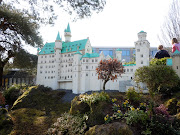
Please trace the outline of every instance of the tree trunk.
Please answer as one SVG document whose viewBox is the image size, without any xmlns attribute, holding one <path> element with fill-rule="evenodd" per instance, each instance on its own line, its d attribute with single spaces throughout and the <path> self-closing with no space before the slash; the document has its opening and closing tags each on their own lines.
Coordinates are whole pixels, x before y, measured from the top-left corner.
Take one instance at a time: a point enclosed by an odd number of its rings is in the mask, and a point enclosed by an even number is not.
<svg viewBox="0 0 180 135">
<path fill-rule="evenodd" d="M 105 80 L 103 84 L 103 92 L 105 92 L 105 86 L 108 81 L 109 80 Z"/>
<path fill-rule="evenodd" d="M 2 89 L 2 84 L 3 72 L 3 67 L 0 67 L 0 92 Z"/>
</svg>

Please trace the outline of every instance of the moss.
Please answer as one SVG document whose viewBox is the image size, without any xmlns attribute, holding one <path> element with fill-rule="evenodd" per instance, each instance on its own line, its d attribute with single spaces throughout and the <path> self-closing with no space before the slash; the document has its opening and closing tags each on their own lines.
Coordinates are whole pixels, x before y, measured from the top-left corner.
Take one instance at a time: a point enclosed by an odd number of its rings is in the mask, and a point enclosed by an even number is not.
<svg viewBox="0 0 180 135">
<path fill-rule="evenodd" d="M 132 135 L 133 133 L 130 128 L 126 124 L 118 122 L 114 122 L 114 123 L 99 125 L 97 125 L 95 126 L 90 128 L 85 134 L 86 135 Z"/>
<path fill-rule="evenodd" d="M 175 98 L 171 98 L 173 99 L 169 99 L 166 103 L 166 106 L 168 109 L 169 114 L 172 115 L 176 114 L 177 112 L 178 107 L 177 106 L 178 100 Z"/>
<path fill-rule="evenodd" d="M 108 111 L 105 109 L 109 109 L 107 107 L 110 103 L 106 101 L 100 101 L 94 104 L 92 104 L 92 108 L 93 112 L 89 114 L 89 119 L 88 117 L 87 125 L 91 127 L 92 126 L 97 125 L 104 124 L 104 118 L 107 114 L 106 112 Z"/>
<path fill-rule="evenodd" d="M 78 96 L 76 96 L 71 102 L 71 107 L 69 112 L 71 113 L 69 114 L 77 115 L 78 114 L 82 114 L 86 113 L 90 111 L 90 108 L 88 104 L 80 101 Z"/>
<path fill-rule="evenodd" d="M 4 109 L 0 109 L 0 130 L 1 128 L 0 133 L 2 135 L 6 135 L 10 133 L 12 131 L 13 127 L 13 122 L 10 115 L 9 115 L 7 110 L 3 108 Z"/>
</svg>

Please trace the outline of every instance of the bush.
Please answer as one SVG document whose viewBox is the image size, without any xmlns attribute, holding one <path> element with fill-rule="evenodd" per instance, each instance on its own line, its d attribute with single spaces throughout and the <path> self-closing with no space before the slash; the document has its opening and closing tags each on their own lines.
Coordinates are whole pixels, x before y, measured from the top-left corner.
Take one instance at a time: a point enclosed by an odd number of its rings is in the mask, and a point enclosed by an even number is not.
<svg viewBox="0 0 180 135">
<path fill-rule="evenodd" d="M 6 103 L 10 105 L 12 105 L 22 93 L 21 92 L 20 88 L 15 85 L 12 86 L 6 90 L 5 90 L 3 94 L 6 100 Z"/>
<path fill-rule="evenodd" d="M 136 92 L 136 90 L 134 88 L 133 86 L 133 88 L 129 88 L 127 92 L 126 93 L 126 97 L 133 105 L 133 103 L 138 104 L 139 104 L 139 103 L 142 99 L 141 95 L 139 94 L 141 93 Z"/>
<path fill-rule="evenodd" d="M 4 105 L 5 103 L 5 99 L 2 93 L 0 91 L 0 106 Z"/>
<path fill-rule="evenodd" d="M 166 118 L 166 116 L 160 115 L 154 115 L 152 118 L 152 120 L 149 126 L 151 131 L 152 131 L 152 135 L 179 135 L 180 131 L 179 133 L 178 129 L 174 128 L 172 123 L 175 123 L 173 122 L 177 123 L 174 121 L 171 121 Z"/>
<path fill-rule="evenodd" d="M 75 135 L 79 135 L 84 133 L 87 127 L 85 121 L 86 120 L 78 116 L 74 116 L 68 113 L 65 113 L 61 115 L 61 117 L 56 120 L 58 121 L 51 126 L 53 127 L 48 129 L 48 133 L 49 135 L 56 134 L 56 135 L 58 134 L 62 135 L 61 134 Z"/>
<path fill-rule="evenodd" d="M 150 61 L 150 65 L 166 65 L 166 62 L 168 58 L 164 57 L 166 58 L 157 59 L 155 58 Z"/>
<path fill-rule="evenodd" d="M 166 108 L 162 103 L 160 106 L 155 108 L 154 111 L 155 113 L 159 115 L 163 115 L 167 117 L 169 117 L 169 113 L 167 112 L 168 108 Z"/>
<path fill-rule="evenodd" d="M 0 109 L 0 130 L 1 128 L 0 133 L 2 135 L 8 135 L 10 133 L 13 128 L 13 122 L 9 114 L 8 115 L 8 110 L 4 108 Z"/>
<path fill-rule="evenodd" d="M 149 119 L 148 114 L 142 110 L 130 110 L 132 111 L 128 111 L 125 118 L 126 119 L 126 123 L 129 125 L 132 125 L 137 127 L 142 126 L 139 128 L 144 128 L 147 123 Z"/>
<path fill-rule="evenodd" d="M 169 114 L 172 115 L 176 114 L 177 112 L 177 108 L 178 110 L 177 104 L 178 102 L 176 98 L 171 98 L 173 99 L 170 99 L 167 101 L 166 106 L 168 109 Z"/>
</svg>

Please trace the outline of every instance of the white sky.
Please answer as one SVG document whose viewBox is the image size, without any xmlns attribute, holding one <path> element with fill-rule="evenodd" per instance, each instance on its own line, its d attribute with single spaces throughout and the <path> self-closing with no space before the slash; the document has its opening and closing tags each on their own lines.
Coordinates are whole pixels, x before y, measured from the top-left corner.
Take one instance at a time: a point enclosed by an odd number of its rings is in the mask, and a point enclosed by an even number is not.
<svg viewBox="0 0 180 135">
<path fill-rule="evenodd" d="M 64 30 L 67 26 L 68 22 L 70 23 L 71 32 L 72 36 L 71 41 L 79 40 L 84 39 L 88 37 L 90 38 L 91 45 L 94 47 L 112 47 L 110 46 L 117 47 L 134 47 L 134 42 L 137 41 L 137 33 L 142 30 L 147 32 L 147 40 L 149 40 L 151 47 L 157 47 L 160 43 L 157 36 L 160 32 L 160 28 L 168 12 L 169 7 L 172 0 L 107 0 L 106 6 L 103 11 L 98 14 L 94 13 L 91 18 L 80 20 L 73 22 L 71 16 L 65 12 L 59 11 L 58 16 L 59 14 L 58 20 L 55 21 L 55 25 L 52 27 L 49 26 L 43 27 L 42 26 L 40 31 L 44 41 L 44 43 L 49 42 L 54 42 L 56 38 L 58 30 L 64 41 Z M 32 51 L 30 52 L 34 53 L 37 51 Z"/>
</svg>

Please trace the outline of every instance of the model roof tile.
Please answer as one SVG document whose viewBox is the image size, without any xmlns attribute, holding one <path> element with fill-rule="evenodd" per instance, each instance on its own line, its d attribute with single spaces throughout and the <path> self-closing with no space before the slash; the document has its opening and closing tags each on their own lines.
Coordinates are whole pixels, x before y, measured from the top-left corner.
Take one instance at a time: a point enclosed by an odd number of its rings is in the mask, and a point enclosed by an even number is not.
<svg viewBox="0 0 180 135">
<path fill-rule="evenodd" d="M 81 57 L 84 58 L 90 58 L 99 57 L 99 54 L 98 53 L 94 53 L 90 54 L 91 53 L 87 53 Z"/>
<path fill-rule="evenodd" d="M 74 52 L 78 51 L 76 50 L 81 50 L 85 49 L 85 46 L 88 40 L 89 39 L 82 39 L 84 40 L 80 40 L 72 42 L 62 42 L 62 48 L 61 53 Z M 44 46 L 41 50 L 39 54 L 54 54 L 54 52 L 55 42 L 50 42 L 52 43 L 46 43 Z"/>
</svg>

